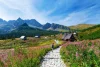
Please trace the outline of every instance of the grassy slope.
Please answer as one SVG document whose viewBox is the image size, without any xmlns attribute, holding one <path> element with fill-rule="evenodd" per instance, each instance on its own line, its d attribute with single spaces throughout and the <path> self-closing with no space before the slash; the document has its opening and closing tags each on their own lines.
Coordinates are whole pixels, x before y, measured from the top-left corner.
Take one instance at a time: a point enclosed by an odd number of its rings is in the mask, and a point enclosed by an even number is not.
<svg viewBox="0 0 100 67">
<path fill-rule="evenodd" d="M 62 58 L 66 64 L 67 66 L 68 67 L 99 67 L 100 65 L 100 50 L 99 52 L 100 48 L 100 44 L 99 46 L 100 40 L 100 39 L 96 40 L 88 41 L 90 40 L 78 42 L 68 43 L 64 44 L 61 49 L 61 54 Z"/>
<path fill-rule="evenodd" d="M 95 39 L 100 38 L 100 25 L 95 25 L 95 26 L 82 30 L 79 34 L 79 38 L 80 40 L 89 39 Z"/>
<path fill-rule="evenodd" d="M 89 24 L 81 24 L 74 26 L 70 26 L 70 29 L 81 30 L 94 26 L 95 25 Z"/>
</svg>

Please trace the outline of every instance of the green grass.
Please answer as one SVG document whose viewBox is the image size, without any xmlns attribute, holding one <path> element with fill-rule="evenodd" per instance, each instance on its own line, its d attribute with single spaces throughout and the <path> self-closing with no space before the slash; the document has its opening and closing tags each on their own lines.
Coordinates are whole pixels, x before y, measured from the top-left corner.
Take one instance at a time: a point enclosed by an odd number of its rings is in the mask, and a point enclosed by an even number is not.
<svg viewBox="0 0 100 67">
<path fill-rule="evenodd" d="M 8 49 L 8 45 L 9 47 L 14 49 L 14 55 L 12 56 L 9 52 L 8 57 L 9 58 L 5 61 L 6 65 L 6 66 L 11 67 L 39 67 L 44 55 L 49 51 L 51 50 L 51 44 L 54 43 L 55 43 L 55 48 L 57 48 L 60 44 L 64 43 L 63 42 L 59 40 L 59 44 L 57 44 L 53 41 L 55 40 L 54 37 L 48 37 L 48 39 L 44 39 L 44 37 L 40 38 L 34 38 L 36 39 L 32 38 L 27 38 L 29 39 L 25 41 L 19 40 L 18 39 L 11 41 L 13 40 L 5 40 L 4 42 L 4 40 L 0 43 L 3 44 L 5 43 L 7 45 L 3 46 L 5 45 L 1 45 L 1 47 L 5 47 L 1 49 L 6 49 L 4 50 Z M 2 62 L 0 62 L 0 67 L 4 67 L 5 64 Z M 10 43 L 10 45 L 7 44 Z"/>
<path fill-rule="evenodd" d="M 15 50 L 15 56 L 11 57 L 10 55 L 9 60 L 11 63 L 12 64 L 8 64 L 8 67 L 39 67 L 44 55 L 49 51 L 51 50 L 51 47 L 49 46 L 45 47 L 41 46 L 42 47 L 39 47 L 31 49 L 27 49 L 19 47 L 16 47 Z M 55 49 L 56 48 L 60 45 L 55 45 Z"/>
<path fill-rule="evenodd" d="M 13 57 L 8 58 L 10 59 L 11 64 L 8 64 L 8 67 L 39 67 L 40 63 L 40 62 L 43 57 L 50 49 L 50 48 L 39 49 L 38 51 L 38 47 L 36 50 L 29 51 L 24 49 L 20 49 L 20 51 L 17 47 L 18 50 L 16 51 L 16 55 Z M 19 56 L 19 57 L 18 58 L 18 56 Z M 16 59 L 15 60 L 15 58 L 16 58 Z"/>
<path fill-rule="evenodd" d="M 55 39 L 58 39 L 54 37 L 48 37 L 47 39 L 43 38 L 45 37 L 37 38 L 28 37 L 28 39 L 24 41 L 25 40 L 16 39 L 14 40 L 10 39 L 4 40 L 0 40 L 0 49 L 10 49 L 16 47 L 17 44 L 18 46 L 26 48 L 26 47 L 30 47 L 44 45 L 49 45 L 53 43 Z"/>
<path fill-rule="evenodd" d="M 95 25 L 95 26 L 85 29 L 78 33 L 78 39 L 81 40 L 92 40 L 100 38 L 100 25 Z"/>
<path fill-rule="evenodd" d="M 1 66 L 4 67 L 4 63 L 0 61 L 0 66 L 1 67 Z"/>
<path fill-rule="evenodd" d="M 95 44 L 92 42 L 84 42 L 76 44 L 72 44 L 64 45 L 61 49 L 61 54 L 62 58 L 68 67 L 99 67 L 100 65 L 100 54 L 99 49 L 100 51 L 100 45 L 96 43 L 99 41 L 96 41 Z"/>
</svg>

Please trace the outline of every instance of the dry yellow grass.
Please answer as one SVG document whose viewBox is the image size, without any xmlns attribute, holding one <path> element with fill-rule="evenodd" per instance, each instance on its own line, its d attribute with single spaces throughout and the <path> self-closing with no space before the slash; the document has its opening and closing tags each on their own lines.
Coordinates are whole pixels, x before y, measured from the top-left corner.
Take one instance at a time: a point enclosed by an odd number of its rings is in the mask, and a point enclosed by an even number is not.
<svg viewBox="0 0 100 67">
<path fill-rule="evenodd" d="M 93 26 L 95 25 L 89 24 L 79 24 L 75 26 L 70 26 L 71 29 L 76 29 L 80 30 L 88 28 Z"/>
</svg>

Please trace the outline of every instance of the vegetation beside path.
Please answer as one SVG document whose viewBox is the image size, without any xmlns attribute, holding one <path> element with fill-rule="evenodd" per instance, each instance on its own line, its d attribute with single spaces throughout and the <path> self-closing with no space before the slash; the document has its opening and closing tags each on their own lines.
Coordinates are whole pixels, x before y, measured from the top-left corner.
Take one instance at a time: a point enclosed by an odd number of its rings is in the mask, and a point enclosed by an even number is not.
<svg viewBox="0 0 100 67">
<path fill-rule="evenodd" d="M 66 64 L 67 66 L 68 67 L 99 67 L 100 65 L 100 39 L 96 39 L 98 40 L 93 40 L 91 41 L 87 40 L 88 41 L 74 42 L 73 43 L 71 42 L 67 43 L 62 46 L 61 50 L 61 54 L 62 58 Z"/>
<path fill-rule="evenodd" d="M 44 55 L 49 51 L 51 50 L 51 45 L 54 41 L 55 42 L 53 37 L 51 37 L 45 40 L 43 36 L 42 38 L 44 39 L 38 39 L 36 40 L 35 38 L 36 42 L 32 42 L 34 41 L 30 39 L 25 41 L 25 43 L 23 45 L 21 44 L 22 42 L 16 42 L 16 46 L 12 47 L 10 48 L 12 49 L 6 49 L 7 47 L 4 49 L 0 49 L 2 50 L 6 50 L 7 52 L 8 53 L 5 52 L 1 54 L 0 59 L 0 67 L 39 67 L 40 65 L 41 60 L 42 60 Z M 56 49 L 59 45 L 63 43 L 63 42 L 59 40 L 59 44 L 54 43 L 56 44 L 54 46 Z M 28 46 L 27 44 L 29 43 L 29 44 Z M 27 45 L 26 47 L 25 44 L 26 44 Z M 1 47 L 3 47 L 2 44 Z M 8 46 L 13 46 L 11 45 L 10 45 Z M 20 43 L 20 45 L 18 44 Z M 12 51 L 9 51 L 10 50 Z"/>
</svg>

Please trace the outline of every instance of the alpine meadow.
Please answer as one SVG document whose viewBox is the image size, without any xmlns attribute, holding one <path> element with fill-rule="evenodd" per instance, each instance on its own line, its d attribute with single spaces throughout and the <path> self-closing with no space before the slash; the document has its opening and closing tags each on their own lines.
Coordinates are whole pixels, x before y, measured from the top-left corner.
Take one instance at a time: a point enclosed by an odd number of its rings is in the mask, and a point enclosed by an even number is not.
<svg viewBox="0 0 100 67">
<path fill-rule="evenodd" d="M 100 67 L 100 0 L 10 0 L 4 1 L 6 0 L 0 0 L 0 67 Z"/>
</svg>

